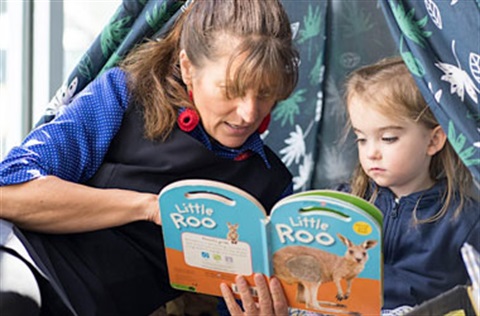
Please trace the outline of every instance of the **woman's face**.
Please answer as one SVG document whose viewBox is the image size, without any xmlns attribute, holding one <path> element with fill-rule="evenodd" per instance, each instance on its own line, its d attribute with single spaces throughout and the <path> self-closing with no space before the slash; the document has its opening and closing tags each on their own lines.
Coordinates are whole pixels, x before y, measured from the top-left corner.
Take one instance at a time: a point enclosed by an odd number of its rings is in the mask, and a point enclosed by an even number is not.
<svg viewBox="0 0 480 316">
<path fill-rule="evenodd" d="M 275 103 L 275 99 L 270 99 L 260 98 L 255 91 L 249 89 L 243 97 L 238 97 L 228 98 L 226 94 L 226 71 L 230 55 L 226 54 L 215 61 L 205 61 L 201 69 L 193 66 L 188 59 L 186 54 L 183 50 L 180 54 L 180 62 L 183 80 L 190 90 L 192 90 L 195 107 L 199 114 L 203 126 L 206 132 L 219 143 L 227 147 L 236 148 L 244 144 L 248 137 L 256 131 L 263 120 L 272 109 Z M 235 63 L 232 67 L 231 72 L 235 73 Z"/>
</svg>

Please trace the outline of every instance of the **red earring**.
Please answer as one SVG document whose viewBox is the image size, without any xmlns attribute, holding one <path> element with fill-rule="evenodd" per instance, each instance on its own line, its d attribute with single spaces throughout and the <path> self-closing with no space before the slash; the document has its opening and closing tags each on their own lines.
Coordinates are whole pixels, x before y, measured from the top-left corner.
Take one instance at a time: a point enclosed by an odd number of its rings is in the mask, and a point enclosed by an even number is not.
<svg viewBox="0 0 480 316">
<path fill-rule="evenodd" d="M 190 108 L 186 108 L 182 113 L 180 113 L 177 119 L 177 123 L 179 127 L 182 131 L 189 132 L 193 130 L 197 126 L 199 122 L 199 118 L 198 114 L 195 110 Z"/>
<path fill-rule="evenodd" d="M 189 132 L 193 130 L 197 126 L 199 122 L 199 118 L 198 114 L 194 109 L 190 108 L 185 108 L 179 115 L 177 119 L 177 123 L 179 127 L 182 131 Z M 193 103 L 193 94 L 192 90 L 188 90 L 188 96 L 191 102 Z"/>
<path fill-rule="evenodd" d="M 260 134 L 264 133 L 268 128 L 271 118 L 271 114 L 269 113 L 263 120 L 257 130 Z"/>
</svg>

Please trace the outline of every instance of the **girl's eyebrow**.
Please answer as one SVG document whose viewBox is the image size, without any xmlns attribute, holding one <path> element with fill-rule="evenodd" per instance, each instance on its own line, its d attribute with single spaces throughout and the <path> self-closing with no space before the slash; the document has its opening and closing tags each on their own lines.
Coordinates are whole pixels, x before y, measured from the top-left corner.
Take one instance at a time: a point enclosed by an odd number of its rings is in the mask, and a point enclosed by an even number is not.
<svg viewBox="0 0 480 316">
<path fill-rule="evenodd" d="M 404 129 L 404 127 L 396 125 L 389 125 L 391 126 L 387 126 L 379 128 L 379 131 L 383 131 L 381 132 L 388 130 L 400 130 Z"/>
<path fill-rule="evenodd" d="M 386 126 L 378 128 L 379 133 L 380 132 L 384 132 L 390 130 L 403 130 L 404 128 L 405 127 L 394 125 L 388 125 L 390 126 Z M 364 133 L 359 129 L 354 127 L 352 127 L 354 132 Z"/>
</svg>

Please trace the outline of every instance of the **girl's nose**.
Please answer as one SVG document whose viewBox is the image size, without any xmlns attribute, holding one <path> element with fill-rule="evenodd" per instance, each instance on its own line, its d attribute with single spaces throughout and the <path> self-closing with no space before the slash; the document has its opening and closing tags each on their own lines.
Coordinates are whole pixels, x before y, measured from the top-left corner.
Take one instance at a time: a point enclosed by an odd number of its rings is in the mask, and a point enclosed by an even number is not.
<svg viewBox="0 0 480 316">
<path fill-rule="evenodd" d="M 258 118 L 259 112 L 258 114 L 258 109 L 257 100 L 255 96 L 248 94 L 243 97 L 238 99 L 237 113 L 241 117 L 244 122 L 249 123 L 254 123 Z"/>
<path fill-rule="evenodd" d="M 382 158 L 381 157 L 381 152 L 378 145 L 372 142 L 369 144 L 368 144 L 366 153 L 368 158 L 373 160 Z"/>
</svg>

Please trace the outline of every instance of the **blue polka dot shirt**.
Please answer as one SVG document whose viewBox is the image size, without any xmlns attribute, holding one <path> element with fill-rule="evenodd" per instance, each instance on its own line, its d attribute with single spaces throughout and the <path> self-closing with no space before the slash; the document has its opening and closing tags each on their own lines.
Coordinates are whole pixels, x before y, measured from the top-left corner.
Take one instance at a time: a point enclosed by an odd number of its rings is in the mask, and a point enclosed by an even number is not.
<svg viewBox="0 0 480 316">
<path fill-rule="evenodd" d="M 20 146 L 14 147 L 0 164 L 0 186 L 26 182 L 42 176 L 54 175 L 65 180 L 80 183 L 84 183 L 94 175 L 99 168 L 102 162 L 111 142 L 121 125 L 124 113 L 129 103 L 129 93 L 126 82 L 126 73 L 118 68 L 113 68 L 90 83 L 87 87 L 77 94 L 69 105 L 61 107 L 55 118 L 50 122 L 42 125 L 31 131 Z M 243 152 L 251 151 L 261 156 L 268 168 L 270 166 L 263 149 L 263 143 L 257 132 L 251 135 L 242 147 L 237 149 L 227 148 L 211 141 L 200 123 L 190 134 L 219 156 L 228 159 L 233 159 Z M 290 193 L 292 188 L 287 188 L 286 194 Z"/>
</svg>

